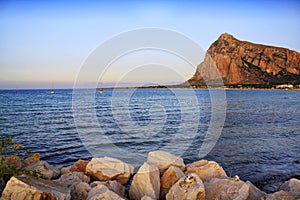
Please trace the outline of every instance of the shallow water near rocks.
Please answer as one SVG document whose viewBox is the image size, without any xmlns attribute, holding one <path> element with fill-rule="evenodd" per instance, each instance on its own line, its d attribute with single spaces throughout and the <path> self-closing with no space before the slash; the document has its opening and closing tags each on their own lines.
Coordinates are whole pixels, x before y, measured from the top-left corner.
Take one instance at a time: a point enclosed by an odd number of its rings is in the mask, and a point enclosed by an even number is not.
<svg viewBox="0 0 300 200">
<path fill-rule="evenodd" d="M 95 91 L 95 102 L 92 106 L 95 110 L 98 126 L 92 126 L 88 123 L 82 123 L 76 129 L 72 107 L 72 90 L 56 90 L 54 95 L 50 94 L 50 90 L 0 90 L 0 135 L 13 135 L 15 142 L 20 143 L 33 152 L 41 152 L 41 159 L 48 161 L 50 164 L 64 166 L 69 165 L 79 159 L 89 159 L 93 156 L 88 150 L 97 156 L 104 156 L 110 153 L 111 144 L 126 152 L 135 152 L 145 156 L 151 151 L 165 148 L 171 152 L 182 156 L 187 163 L 199 160 L 199 150 L 209 125 L 211 114 L 211 102 L 208 90 L 196 90 L 192 92 L 197 98 L 197 106 L 190 98 L 191 90 L 176 90 L 176 95 L 171 90 L 163 89 L 142 89 L 134 91 L 122 90 L 124 95 L 133 92 L 128 105 L 122 105 L 122 95 L 118 97 L 117 102 L 120 107 L 116 109 L 111 105 L 111 101 L 114 97 L 111 90 L 104 90 L 103 95 Z M 227 106 L 226 118 L 221 136 L 212 150 L 204 159 L 215 160 L 223 166 L 228 175 L 233 176 L 237 174 L 243 180 L 249 180 L 257 186 L 267 192 L 275 191 L 282 182 L 292 177 L 300 177 L 300 91 L 272 90 L 226 90 Z M 114 156 L 137 166 L 146 161 L 126 157 L 127 154 L 118 154 Z M 199 120 L 193 116 L 198 112 L 194 109 L 199 109 Z M 110 143 L 100 138 L 104 136 L 109 139 Z M 82 96 L 86 94 L 87 90 L 82 90 Z M 122 116 L 125 112 L 129 112 L 129 116 Z M 85 140 L 85 136 L 90 134 L 89 140 Z M 179 138 L 174 144 L 174 137 Z M 86 135 L 81 135 L 83 130 Z"/>
</svg>

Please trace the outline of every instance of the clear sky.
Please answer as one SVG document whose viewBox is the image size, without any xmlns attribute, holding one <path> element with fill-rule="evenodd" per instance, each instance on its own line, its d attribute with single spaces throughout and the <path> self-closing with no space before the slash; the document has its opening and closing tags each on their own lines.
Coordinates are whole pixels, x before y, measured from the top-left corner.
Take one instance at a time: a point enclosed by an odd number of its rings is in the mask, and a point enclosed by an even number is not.
<svg viewBox="0 0 300 200">
<path fill-rule="evenodd" d="M 110 1 L 19 1 L 1 0 L 0 5 L 0 88 L 50 88 L 53 81 L 56 88 L 72 88 L 82 64 L 92 51 L 109 38 L 122 32 L 145 27 L 154 27 L 170 29 L 181 33 L 191 38 L 206 50 L 212 42 L 218 38 L 221 33 L 227 32 L 239 39 L 253 42 L 285 47 L 300 52 L 300 0 L 274 1 L 270 0 L 220 1 Z M 137 76 L 130 75 L 127 81 L 134 82 L 138 76 L 140 81 L 144 77 L 146 81 L 151 82 L 147 73 L 137 72 Z M 158 81 L 173 82 L 170 77 L 166 78 L 162 74 L 152 81 Z M 105 80 L 106 84 L 118 81 L 108 75 Z M 186 76 L 190 76 L 194 71 L 181 72 Z M 118 71 L 119 65 L 114 72 Z"/>
</svg>

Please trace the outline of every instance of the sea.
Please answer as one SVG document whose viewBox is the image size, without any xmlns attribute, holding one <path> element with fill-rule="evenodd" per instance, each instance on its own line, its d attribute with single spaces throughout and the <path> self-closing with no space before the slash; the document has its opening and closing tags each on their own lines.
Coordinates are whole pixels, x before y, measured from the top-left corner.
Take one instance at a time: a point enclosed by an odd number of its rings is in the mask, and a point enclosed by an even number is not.
<svg viewBox="0 0 300 200">
<path fill-rule="evenodd" d="M 102 94 L 97 90 L 85 90 L 59 89 L 55 90 L 55 94 L 51 94 L 49 90 L 0 90 L 0 136 L 12 136 L 16 143 L 21 143 L 24 148 L 29 149 L 32 153 L 39 152 L 42 159 L 55 166 L 67 166 L 80 159 L 90 159 L 94 157 L 112 156 L 132 164 L 137 168 L 146 161 L 148 152 L 158 150 L 165 150 L 182 157 L 186 164 L 202 159 L 213 160 L 219 163 L 225 170 L 228 176 L 238 175 L 242 180 L 248 180 L 264 191 L 269 192 L 276 191 L 283 182 L 293 177 L 300 178 L 300 91 L 294 90 L 224 90 L 222 96 L 213 96 L 210 90 L 174 89 L 137 89 L 103 90 Z M 206 155 L 200 154 L 202 145 L 209 143 Z M 222 104 L 215 108 L 218 102 Z"/>
</svg>

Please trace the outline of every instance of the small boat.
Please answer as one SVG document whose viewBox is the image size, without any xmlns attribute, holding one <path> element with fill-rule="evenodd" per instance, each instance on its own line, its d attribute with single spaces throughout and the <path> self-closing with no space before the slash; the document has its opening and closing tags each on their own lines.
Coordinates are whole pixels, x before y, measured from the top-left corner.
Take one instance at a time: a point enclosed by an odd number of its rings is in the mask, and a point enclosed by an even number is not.
<svg viewBox="0 0 300 200">
<path fill-rule="evenodd" d="M 52 83 L 52 89 L 50 93 L 53 94 L 55 94 L 53 81 Z"/>
<path fill-rule="evenodd" d="M 102 94 L 103 92 L 102 84 L 100 82 L 99 93 Z"/>
</svg>

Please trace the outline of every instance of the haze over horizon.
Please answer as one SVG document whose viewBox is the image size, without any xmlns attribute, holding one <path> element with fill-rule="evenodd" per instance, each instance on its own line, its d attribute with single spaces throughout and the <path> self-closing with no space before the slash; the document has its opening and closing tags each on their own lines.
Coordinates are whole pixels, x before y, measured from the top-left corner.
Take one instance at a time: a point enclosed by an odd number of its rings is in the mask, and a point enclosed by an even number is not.
<svg viewBox="0 0 300 200">
<path fill-rule="evenodd" d="M 288 48 L 300 52 L 300 2 L 296 0 L 280 1 L 265 0 L 261 1 L 230 1 L 206 1 L 200 2 L 194 1 L 188 2 L 174 1 L 148 1 L 144 2 L 134 1 L 114 1 L 106 2 L 88 1 L 0 1 L 0 65 L 1 69 L 0 78 L 0 89 L 31 88 L 51 88 L 54 81 L 54 88 L 72 88 L 82 64 L 92 51 L 105 41 L 120 33 L 144 27 L 154 27 L 173 30 L 188 36 L 199 44 L 204 50 L 224 32 L 230 33 L 238 39 L 263 44 Z M 156 66 L 147 69 L 147 74 L 144 70 L 136 71 L 125 79 L 127 84 L 140 84 L 144 82 L 175 83 L 188 78 L 194 73 L 194 69 L 185 67 L 185 64 L 167 55 L 158 55 L 152 53 L 157 59 L 161 56 L 165 59 L 169 59 L 181 76 L 174 75 L 164 76 L 168 71 L 163 69 L 159 75 L 155 75 L 161 70 Z M 107 76 L 104 80 L 104 86 L 114 85 L 122 75 L 121 70 L 130 69 L 130 59 L 141 58 L 145 56 L 137 53 L 129 56 L 116 64 L 111 76 Z M 150 78 L 151 70 L 155 70 Z"/>
</svg>

